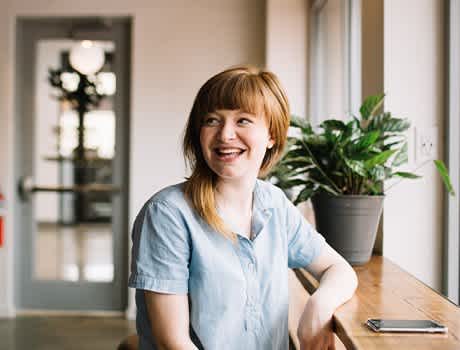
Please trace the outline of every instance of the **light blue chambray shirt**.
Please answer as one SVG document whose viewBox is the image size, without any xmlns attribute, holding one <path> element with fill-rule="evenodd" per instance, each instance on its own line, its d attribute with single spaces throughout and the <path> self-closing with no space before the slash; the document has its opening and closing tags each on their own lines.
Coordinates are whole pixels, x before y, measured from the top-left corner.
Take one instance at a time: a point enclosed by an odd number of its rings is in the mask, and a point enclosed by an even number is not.
<svg viewBox="0 0 460 350">
<path fill-rule="evenodd" d="M 306 267 L 319 254 L 325 242 L 323 237 L 317 233 L 279 189 L 268 182 L 257 180 L 253 198 L 252 241 L 238 234 L 236 245 L 208 226 L 184 198 L 183 184 L 173 185 L 162 190 L 147 201 L 135 220 L 132 237 L 133 241 L 131 273 L 128 286 L 136 288 L 137 330 L 140 339 L 139 350 L 155 349 L 150 323 L 144 298 L 143 289 L 163 293 L 189 295 L 191 333 L 195 333 L 205 350 L 288 350 L 288 268 Z"/>
</svg>

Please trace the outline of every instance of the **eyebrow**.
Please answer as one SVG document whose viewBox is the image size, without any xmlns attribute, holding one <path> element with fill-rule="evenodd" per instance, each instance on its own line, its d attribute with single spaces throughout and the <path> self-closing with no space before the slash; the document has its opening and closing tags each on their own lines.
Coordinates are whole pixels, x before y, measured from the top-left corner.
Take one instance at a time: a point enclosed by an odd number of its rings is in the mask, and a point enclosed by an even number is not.
<svg viewBox="0 0 460 350">
<path fill-rule="evenodd" d="M 260 115 L 258 114 L 247 111 L 240 109 L 238 109 L 237 111 L 236 117 L 241 118 L 250 118 L 259 119 Z M 203 118 L 203 119 L 209 116 L 216 116 L 222 118 L 224 118 L 224 115 L 216 110 L 212 111 L 210 111 L 205 114 Z"/>
<path fill-rule="evenodd" d="M 237 112 L 238 115 L 242 114 L 251 116 L 253 117 L 257 117 L 257 114 L 249 111 L 241 110 L 243 109 L 238 109 Z M 223 117 L 223 114 L 220 113 L 216 110 L 206 113 L 209 114 L 214 114 L 218 116 Z"/>
</svg>

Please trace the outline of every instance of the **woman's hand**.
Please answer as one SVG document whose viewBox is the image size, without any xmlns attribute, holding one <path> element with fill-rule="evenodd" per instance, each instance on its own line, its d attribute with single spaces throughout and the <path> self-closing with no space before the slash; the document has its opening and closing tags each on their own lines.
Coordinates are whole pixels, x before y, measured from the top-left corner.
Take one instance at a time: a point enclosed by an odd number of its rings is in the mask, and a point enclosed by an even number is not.
<svg viewBox="0 0 460 350">
<path fill-rule="evenodd" d="M 332 328 L 332 318 L 333 312 L 327 302 L 322 303 L 321 298 L 316 298 L 314 294 L 308 301 L 306 305 L 300 320 L 297 332 L 300 344 L 300 350 L 335 350 L 335 345 L 334 334 Z"/>
<path fill-rule="evenodd" d="M 320 255 L 315 258 L 306 268 L 320 283 L 314 294 L 308 300 L 300 320 L 298 330 L 298 334 L 301 350 L 335 350 L 335 339 L 332 327 L 332 320 L 333 314 L 338 307 L 350 299 L 356 290 L 358 282 L 356 274 L 350 265 L 336 252 L 326 243 Z"/>
</svg>

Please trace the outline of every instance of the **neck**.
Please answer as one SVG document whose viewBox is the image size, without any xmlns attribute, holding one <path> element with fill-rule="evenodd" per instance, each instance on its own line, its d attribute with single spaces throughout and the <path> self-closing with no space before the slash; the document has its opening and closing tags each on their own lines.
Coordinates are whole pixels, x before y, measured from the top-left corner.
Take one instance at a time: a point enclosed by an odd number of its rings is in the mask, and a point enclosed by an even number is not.
<svg viewBox="0 0 460 350">
<path fill-rule="evenodd" d="M 218 206 L 223 209 L 237 209 L 245 211 L 251 211 L 252 207 L 253 193 L 254 188 L 256 179 L 241 181 L 227 181 L 224 179 L 219 179 L 216 185 L 216 191 L 215 195 Z"/>
</svg>

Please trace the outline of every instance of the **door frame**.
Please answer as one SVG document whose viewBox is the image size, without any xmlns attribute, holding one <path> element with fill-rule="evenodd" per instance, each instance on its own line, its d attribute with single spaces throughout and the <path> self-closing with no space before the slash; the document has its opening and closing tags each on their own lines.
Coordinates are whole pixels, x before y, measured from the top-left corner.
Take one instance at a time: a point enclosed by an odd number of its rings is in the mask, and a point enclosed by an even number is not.
<svg viewBox="0 0 460 350">
<path fill-rule="evenodd" d="M 94 40 L 110 40 L 115 43 L 116 51 L 114 69 L 117 79 L 117 88 L 113 106 L 116 118 L 116 129 L 115 156 L 113 162 L 113 183 L 120 188 L 120 192 L 113 197 L 113 214 L 112 218 L 114 278 L 111 283 L 97 282 L 33 281 L 31 268 L 24 268 L 24 262 L 33 263 L 33 252 L 32 239 L 27 239 L 26 234 L 32 232 L 32 220 L 26 220 L 22 218 L 33 218 L 32 206 L 21 200 L 17 192 L 15 196 L 14 222 L 17 234 L 14 250 L 15 290 L 15 308 L 20 311 L 28 310 L 91 311 L 125 311 L 127 305 L 128 239 L 129 169 L 130 90 L 131 18 L 127 17 L 99 18 L 101 17 L 48 17 L 17 17 L 16 22 L 15 85 L 15 118 L 14 137 L 15 141 L 14 178 L 17 184 L 22 176 L 27 175 L 33 161 L 31 152 L 27 151 L 33 142 L 34 120 L 35 66 L 29 63 L 35 58 L 35 43 L 41 39 L 69 39 L 69 34 L 75 27 L 100 22 L 107 24 L 110 29 L 84 32 L 86 38 Z M 50 289 L 60 288 L 61 293 L 46 293 Z M 85 285 L 85 294 L 73 287 Z M 37 302 L 36 293 L 40 294 L 40 302 Z M 106 289 L 107 293 L 96 293 Z M 80 39 L 77 32 L 74 38 Z M 27 119 L 29 123 L 24 125 Z"/>
</svg>

